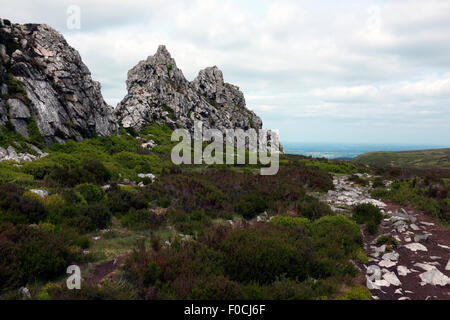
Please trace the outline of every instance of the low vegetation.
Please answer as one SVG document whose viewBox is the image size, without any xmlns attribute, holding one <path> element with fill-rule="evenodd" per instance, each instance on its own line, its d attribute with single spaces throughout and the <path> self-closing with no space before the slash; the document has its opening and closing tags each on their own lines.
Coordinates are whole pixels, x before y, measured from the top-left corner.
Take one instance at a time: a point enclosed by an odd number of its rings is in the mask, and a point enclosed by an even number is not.
<svg viewBox="0 0 450 320">
<path fill-rule="evenodd" d="M 19 298 L 17 289 L 22 286 L 29 286 L 33 299 L 342 299 L 346 300 L 371 298 L 354 280 L 358 273 L 351 261 L 367 263 L 359 224 L 364 224 L 369 232 L 375 234 L 382 217 L 378 209 L 370 205 L 361 205 L 354 208 L 352 220 L 333 213 L 329 205 L 318 200 L 316 196 L 333 189 L 332 174 L 347 175 L 359 184 L 368 184 L 368 180 L 355 174 L 369 172 L 367 168 L 346 162 L 287 155 L 281 155 L 279 173 L 274 176 L 259 176 L 259 167 L 254 165 L 192 166 L 174 166 L 170 160 L 170 152 L 174 143 L 170 141 L 171 131 L 168 127 L 154 125 L 145 127 L 140 133 L 121 129 L 120 135 L 105 138 L 97 137 L 78 142 L 70 141 L 48 147 L 49 156 L 20 166 L 11 162 L 0 163 L 0 274 L 0 298 Z M 373 194 L 400 202 L 410 200 L 417 204 L 423 203 L 432 214 L 443 218 L 448 210 L 448 180 L 417 180 L 393 169 L 373 183 L 376 188 Z M 88 279 L 96 264 L 120 257 L 127 257 L 118 273 L 120 277 L 109 279 L 100 286 L 84 283 L 81 291 L 68 291 L 64 285 L 65 268 L 72 263 L 82 266 L 83 273 Z M 379 243 L 395 246 L 389 236 L 379 236 Z M 139 178 L 139 173 L 151 173 L 157 176 L 155 183 L 147 178 Z M 30 189 L 45 189 L 50 195 L 41 198 Z M 152 149 L 142 148 L 141 143 L 152 140 L 158 145 Z M 385 187 L 384 179 L 398 180 L 391 187 Z M 432 188 L 425 183 L 435 181 Z"/>
</svg>

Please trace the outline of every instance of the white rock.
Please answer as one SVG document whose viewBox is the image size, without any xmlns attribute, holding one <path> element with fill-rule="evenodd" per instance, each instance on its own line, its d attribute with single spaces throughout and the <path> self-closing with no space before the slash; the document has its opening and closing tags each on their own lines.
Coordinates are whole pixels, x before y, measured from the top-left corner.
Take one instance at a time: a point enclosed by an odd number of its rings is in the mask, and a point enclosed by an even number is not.
<svg viewBox="0 0 450 320">
<path fill-rule="evenodd" d="M 397 300 L 411 300 L 411 298 L 407 297 L 402 297 Z"/>
<path fill-rule="evenodd" d="M 424 263 L 415 263 L 414 266 L 417 267 L 418 267 L 426 271 L 430 271 L 431 270 L 436 269 L 436 267 L 430 264 Z"/>
<path fill-rule="evenodd" d="M 415 224 L 411 224 L 410 226 L 412 230 L 417 231 L 421 229 Z"/>
<path fill-rule="evenodd" d="M 419 251 L 423 251 L 427 252 L 428 250 L 425 246 L 419 243 L 409 243 L 411 244 L 406 244 L 405 247 L 410 250 L 414 252 Z"/>
<path fill-rule="evenodd" d="M 396 286 L 401 286 L 401 282 L 400 281 L 394 272 L 390 272 L 383 275 L 383 279 L 390 283 L 391 285 Z"/>
<path fill-rule="evenodd" d="M 390 283 L 388 281 L 384 280 L 377 280 L 373 283 L 377 286 L 380 287 L 389 287 L 390 285 Z"/>
<path fill-rule="evenodd" d="M 26 287 L 22 287 L 19 289 L 19 293 L 25 298 L 30 299 L 31 297 L 31 295 L 29 289 Z"/>
<path fill-rule="evenodd" d="M 433 226 L 436 224 L 432 223 L 421 221 L 420 223 L 427 226 Z"/>
<path fill-rule="evenodd" d="M 438 246 L 445 249 L 449 249 L 450 251 L 450 247 L 443 245 L 438 244 Z"/>
<path fill-rule="evenodd" d="M 36 194 L 42 198 L 47 197 L 49 195 L 48 191 L 40 189 L 30 189 L 29 191 Z"/>
<path fill-rule="evenodd" d="M 430 284 L 435 286 L 439 285 L 440 286 L 445 286 L 449 284 L 450 284 L 450 278 L 445 275 L 438 270 L 437 269 L 433 269 L 419 275 L 422 281 L 426 284 Z"/>
<path fill-rule="evenodd" d="M 144 179 L 146 178 L 151 179 L 152 182 L 154 182 L 156 178 L 156 176 L 150 173 L 144 174 L 146 173 L 139 173 L 138 176 L 139 178 Z"/>
<path fill-rule="evenodd" d="M 388 260 L 395 261 L 399 259 L 399 254 L 396 252 L 391 252 L 384 254 L 382 257 L 383 260 Z"/>
<path fill-rule="evenodd" d="M 397 271 L 399 276 L 405 276 L 410 273 L 412 272 L 405 266 L 397 266 Z"/>
<path fill-rule="evenodd" d="M 450 271 L 450 258 L 445 268 L 446 271 Z"/>
<path fill-rule="evenodd" d="M 403 293 L 402 294 L 402 289 L 398 289 L 393 293 L 402 295 Z"/>
<path fill-rule="evenodd" d="M 366 285 L 369 290 L 380 290 L 380 287 L 376 285 L 375 284 L 375 283 L 371 281 L 371 280 L 367 278 Z"/>
<path fill-rule="evenodd" d="M 397 262 L 389 260 L 382 260 L 379 264 L 379 266 L 389 268 L 394 266 L 398 263 Z"/>
</svg>

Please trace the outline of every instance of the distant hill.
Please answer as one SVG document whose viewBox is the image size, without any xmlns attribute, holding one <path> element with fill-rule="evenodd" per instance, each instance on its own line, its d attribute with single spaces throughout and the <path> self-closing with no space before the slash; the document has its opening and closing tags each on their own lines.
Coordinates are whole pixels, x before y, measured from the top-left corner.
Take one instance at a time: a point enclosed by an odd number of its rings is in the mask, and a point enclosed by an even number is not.
<svg viewBox="0 0 450 320">
<path fill-rule="evenodd" d="M 408 167 L 441 167 L 450 168 L 450 148 L 445 149 L 420 150 L 412 151 L 390 152 L 379 151 L 381 152 L 371 152 L 360 155 L 351 160 L 353 162 L 367 165 L 376 166 Z"/>
</svg>

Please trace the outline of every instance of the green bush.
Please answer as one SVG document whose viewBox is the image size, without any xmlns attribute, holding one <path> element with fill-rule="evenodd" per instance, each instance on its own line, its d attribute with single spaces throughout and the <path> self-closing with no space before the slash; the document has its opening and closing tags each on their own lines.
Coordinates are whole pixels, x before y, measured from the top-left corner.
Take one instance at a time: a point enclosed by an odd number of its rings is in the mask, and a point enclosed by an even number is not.
<svg viewBox="0 0 450 320">
<path fill-rule="evenodd" d="M 143 209 L 137 210 L 134 208 L 130 208 L 126 215 L 121 218 L 122 225 L 128 228 L 135 230 L 148 230 L 157 229 L 162 226 L 165 221 L 165 215 L 158 215 L 149 209 Z"/>
<path fill-rule="evenodd" d="M 377 246 L 378 245 L 383 245 L 383 244 L 387 245 L 394 246 L 398 245 L 398 240 L 390 234 L 385 234 L 380 236 L 376 239 Z"/>
<path fill-rule="evenodd" d="M 12 184 L 0 185 L 0 222 L 10 222 L 14 224 L 36 224 L 47 217 L 47 211 L 43 204 L 35 197 L 24 194 L 24 190 Z"/>
<path fill-rule="evenodd" d="M 365 287 L 361 286 L 357 286 L 357 287 L 351 289 L 343 293 L 338 299 L 339 300 L 372 300 L 372 295 L 370 291 Z"/>
<path fill-rule="evenodd" d="M 349 181 L 351 181 L 355 183 L 360 184 L 362 186 L 366 186 L 367 184 L 367 180 L 364 179 L 359 176 L 354 174 L 350 176 Z"/>
<path fill-rule="evenodd" d="M 54 167 L 52 171 L 45 177 L 46 184 L 50 186 L 59 187 L 73 187 L 81 183 L 88 183 L 103 184 L 109 181 L 111 174 L 101 161 L 89 160 L 84 160 L 81 164 L 73 166 L 64 165 Z"/>
<path fill-rule="evenodd" d="M 95 185 L 87 183 L 86 184 L 82 184 L 77 186 L 74 188 L 75 192 L 79 192 L 84 198 L 88 203 L 93 202 L 99 202 L 103 200 L 105 196 L 105 195 L 104 191 Z"/>
<path fill-rule="evenodd" d="M 322 217 L 326 216 L 330 216 L 334 215 L 334 213 L 328 204 L 320 201 L 315 198 L 311 197 L 307 197 L 304 201 L 299 204 L 299 215 L 307 218 L 311 220 L 316 220 Z"/>
<path fill-rule="evenodd" d="M 306 237 L 297 239 L 286 229 L 281 229 L 278 227 L 267 224 L 262 227 L 248 230 L 244 229 L 236 229 L 230 232 L 218 245 L 217 249 L 225 254 L 227 258 L 224 265 L 226 274 L 233 280 L 245 283 L 254 281 L 260 283 L 270 283 L 276 279 L 279 275 L 284 274 L 288 277 L 294 279 L 302 280 L 306 279 L 309 275 L 313 258 L 308 247 L 308 240 Z"/>
<path fill-rule="evenodd" d="M 241 214 L 244 218 L 249 219 L 253 218 L 257 215 L 264 212 L 268 207 L 267 201 L 261 196 L 257 194 L 246 194 L 241 197 L 238 201 L 235 206 L 235 211 L 237 214 Z"/>
<path fill-rule="evenodd" d="M 314 271 L 315 276 L 320 278 L 327 277 L 338 274 L 354 274 L 356 269 L 348 262 L 349 258 L 353 257 L 357 251 L 361 249 L 363 244 L 363 239 L 360 231 L 358 225 L 343 216 L 327 216 L 319 219 L 312 223 L 310 233 L 312 241 L 312 249 L 320 258 L 315 266 Z"/>
<path fill-rule="evenodd" d="M 94 284 L 82 283 L 82 290 L 69 290 L 65 284 L 55 284 L 44 287 L 44 288 L 39 295 L 38 298 L 42 299 L 61 300 L 133 300 L 137 298 L 137 293 L 134 288 L 127 284 L 121 284 L 111 281 L 106 281 L 100 286 Z"/>
<path fill-rule="evenodd" d="M 371 204 L 360 204 L 354 208 L 352 218 L 359 224 L 365 224 L 370 234 L 376 234 L 378 231 L 378 227 L 382 220 L 383 216 L 379 208 Z"/>
<path fill-rule="evenodd" d="M 15 288 L 25 285 L 29 282 L 40 280 L 47 280 L 59 275 L 64 274 L 66 268 L 70 263 L 74 256 L 69 249 L 60 238 L 56 235 L 48 233 L 38 228 L 33 228 L 25 226 L 14 226 L 8 223 L 0 224 L 0 255 L 3 259 L 0 259 L 0 290 L 8 288 Z"/>
<path fill-rule="evenodd" d="M 310 222 L 311 221 L 307 218 L 298 217 L 278 216 L 274 216 L 270 221 L 272 224 L 285 227 L 293 228 L 298 227 L 300 226 L 305 227 L 309 226 Z"/>
</svg>

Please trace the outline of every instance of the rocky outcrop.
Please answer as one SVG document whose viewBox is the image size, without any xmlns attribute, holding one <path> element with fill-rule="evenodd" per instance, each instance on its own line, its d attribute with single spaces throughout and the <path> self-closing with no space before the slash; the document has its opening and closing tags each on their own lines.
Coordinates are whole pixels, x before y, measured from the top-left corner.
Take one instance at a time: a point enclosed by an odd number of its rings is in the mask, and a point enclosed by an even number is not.
<svg viewBox="0 0 450 320">
<path fill-rule="evenodd" d="M 240 128 L 245 130 L 251 128 L 258 129 L 262 128 L 262 120 L 246 107 L 244 96 L 238 87 L 224 82 L 222 72 L 215 66 L 201 71 L 196 79 L 191 82 L 187 81 L 182 72 L 177 66 L 175 61 L 167 50 L 165 46 L 160 46 L 155 54 L 140 62 L 128 72 L 127 86 L 128 94 L 119 104 L 116 110 L 116 114 L 119 122 L 123 127 L 139 130 L 147 123 L 155 122 L 168 124 L 173 127 L 181 127 L 193 131 L 195 120 L 202 121 L 204 128 L 216 128 L 223 132 L 227 129 Z"/>
<path fill-rule="evenodd" d="M 29 145 L 30 150 L 35 154 L 28 153 L 26 152 L 22 153 L 18 153 L 14 147 L 10 146 L 6 149 L 0 147 L 0 162 L 5 161 L 28 162 L 30 162 L 48 156 L 48 153 L 43 152 L 38 148 L 32 145 Z"/>
<path fill-rule="evenodd" d="M 115 133 L 118 128 L 113 109 L 105 103 L 100 91 L 100 84 L 91 79 L 91 74 L 76 50 L 69 46 L 61 34 L 45 24 L 28 24 L 22 25 L 12 24 L 7 20 L 0 20 L 0 125 L 4 125 L 9 121 L 21 135 L 28 139 L 28 126 L 30 122 L 30 118 L 34 119 L 40 133 L 44 136 L 46 144 L 63 141 L 70 138 L 79 141 L 84 138 L 96 135 L 105 136 Z"/>
<path fill-rule="evenodd" d="M 195 121 L 202 121 L 204 129 L 215 128 L 223 132 L 227 129 L 262 129 L 262 120 L 247 108 L 244 96 L 238 87 L 224 82 L 222 72 L 215 66 L 202 70 L 194 81 L 188 82 L 165 46 L 160 46 L 155 54 L 140 62 L 128 72 L 127 87 L 128 93 L 115 110 L 105 103 L 100 91 L 100 84 L 92 80 L 90 73 L 77 51 L 69 46 L 61 34 L 45 24 L 12 24 L 7 20 L 0 19 L 0 126 L 5 126 L 18 132 L 26 139 L 32 138 L 30 134 L 31 125 L 35 126 L 43 137 L 46 145 L 71 139 L 78 141 L 95 135 L 107 136 L 117 132 L 119 127 L 132 128 L 138 131 L 147 123 L 166 124 L 173 128 L 185 128 L 193 132 Z"/>
</svg>

